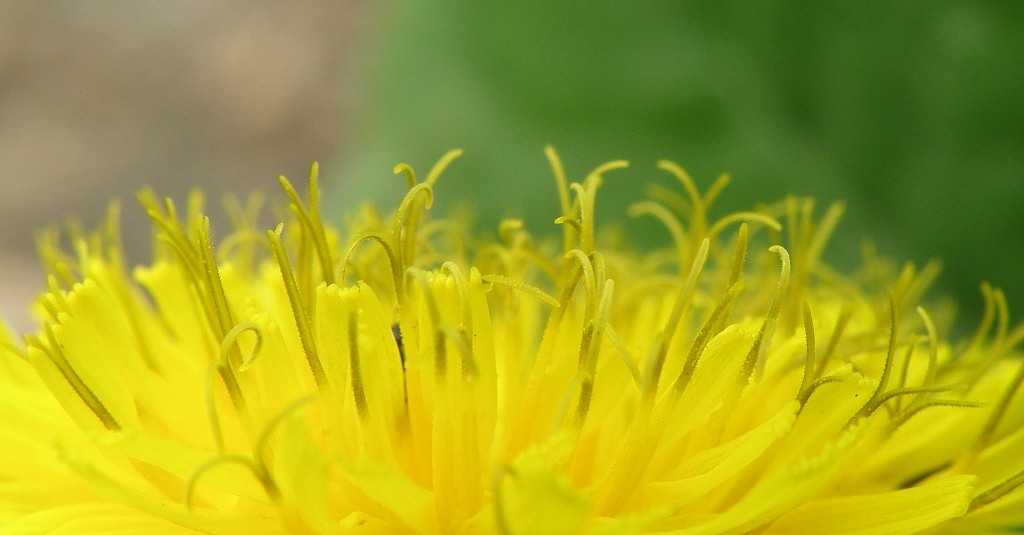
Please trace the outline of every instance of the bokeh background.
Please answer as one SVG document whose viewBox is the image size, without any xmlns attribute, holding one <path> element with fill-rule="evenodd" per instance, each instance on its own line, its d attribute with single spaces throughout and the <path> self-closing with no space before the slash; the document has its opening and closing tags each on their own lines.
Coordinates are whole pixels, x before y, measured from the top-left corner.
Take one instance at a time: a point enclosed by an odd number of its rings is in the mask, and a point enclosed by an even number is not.
<svg viewBox="0 0 1024 535">
<path fill-rule="evenodd" d="M 609 176 L 598 200 L 604 218 L 624 224 L 639 245 L 665 239 L 660 229 L 621 217 L 647 180 L 665 180 L 654 164 L 662 158 L 678 161 L 705 188 L 723 171 L 734 178 L 716 208 L 719 215 L 791 193 L 819 198 L 820 207 L 845 199 L 846 215 L 827 255 L 835 263 L 854 266 L 862 239 L 872 237 L 883 255 L 920 264 L 936 257 L 945 265 L 936 289 L 957 299 L 966 325 L 980 314 L 979 282 L 987 280 L 1007 291 L 1014 317 L 1024 316 L 1024 3 L 996 1 L 881 2 L 647 2 L 628 5 L 613 1 L 495 3 L 451 0 L 414 2 L 40 3 L 0 2 L 0 275 L 5 316 L 21 318 L 26 293 L 40 285 L 30 254 L 32 229 L 73 213 L 95 222 L 108 196 L 129 200 L 141 183 L 179 198 L 189 186 L 202 185 L 216 192 L 275 188 L 278 173 L 301 179 L 311 160 L 320 160 L 336 216 L 367 197 L 389 206 L 399 200 L 404 181 L 390 174 L 392 164 L 405 160 L 424 173 L 447 149 L 466 149 L 438 186 L 440 211 L 472 198 L 481 229 L 491 228 L 503 216 L 523 217 L 534 233 L 554 232 L 555 188 L 541 147 L 553 143 L 574 179 L 608 159 L 627 158 L 633 167 Z M 129 230 L 146 230 L 142 216 L 130 222 Z"/>
<path fill-rule="evenodd" d="M 327 163 L 350 138 L 346 121 L 356 103 L 355 61 L 369 18 L 364 5 L 351 1 L 320 0 L 300 2 L 176 0 L 172 1 L 0 1 L 0 312 L 18 331 L 33 328 L 26 305 L 45 282 L 35 258 L 33 234 L 38 229 L 75 215 L 90 227 L 100 221 L 111 198 L 121 199 L 125 239 L 133 259 L 142 260 L 148 253 L 150 224 L 133 199 L 143 185 L 183 202 L 190 188 L 203 187 L 214 209 L 227 192 L 245 197 L 253 189 L 276 190 L 276 176 L 305 177 L 313 160 Z"/>
</svg>

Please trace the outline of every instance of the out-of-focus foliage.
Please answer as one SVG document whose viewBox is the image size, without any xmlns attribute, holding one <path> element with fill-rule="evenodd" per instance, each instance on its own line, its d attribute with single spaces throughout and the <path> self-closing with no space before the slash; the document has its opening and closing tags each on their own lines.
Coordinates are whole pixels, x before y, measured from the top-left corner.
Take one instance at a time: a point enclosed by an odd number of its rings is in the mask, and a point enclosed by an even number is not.
<svg viewBox="0 0 1024 535">
<path fill-rule="evenodd" d="M 631 160 L 634 168 L 608 177 L 598 210 L 611 215 L 642 196 L 639 185 L 658 173 L 651 164 L 662 157 L 680 162 L 705 187 L 723 170 L 734 174 L 734 183 L 717 206 L 719 213 L 750 207 L 754 199 L 780 198 L 789 193 L 848 202 L 847 215 L 828 254 L 841 265 L 855 262 L 862 238 L 872 237 L 886 255 L 920 263 L 932 258 L 943 260 L 942 289 L 955 295 L 969 318 L 980 310 L 979 280 L 1005 288 L 1018 318 L 1024 302 L 1024 6 L 1018 2 L 733 2 L 553 3 L 538 1 L 499 3 L 451 0 L 394 4 L 378 12 L 376 53 L 364 59 L 364 109 L 358 140 L 337 167 L 342 199 L 362 199 L 369 190 L 382 198 L 397 196 L 405 181 L 389 176 L 388 165 L 404 159 L 423 171 L 450 147 L 463 147 L 467 154 L 446 173 L 443 198 L 473 198 L 480 225 L 490 229 L 503 215 L 520 215 L 537 232 L 555 216 L 554 186 L 540 147 L 551 142 L 565 158 L 570 177 L 578 178 L 609 156 Z M 635 240 L 667 239 L 657 226 L 628 222 Z"/>
</svg>

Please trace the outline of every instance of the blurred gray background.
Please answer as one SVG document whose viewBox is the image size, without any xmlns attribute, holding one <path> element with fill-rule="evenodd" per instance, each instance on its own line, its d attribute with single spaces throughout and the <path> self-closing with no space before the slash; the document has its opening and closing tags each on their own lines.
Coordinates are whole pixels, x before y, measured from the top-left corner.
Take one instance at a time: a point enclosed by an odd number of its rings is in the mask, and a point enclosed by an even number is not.
<svg viewBox="0 0 1024 535">
<path fill-rule="evenodd" d="M 121 199 L 126 242 L 136 260 L 147 253 L 149 224 L 135 203 L 135 191 L 145 185 L 181 201 L 192 187 L 204 187 L 214 212 L 227 191 L 244 197 L 251 189 L 276 190 L 279 173 L 303 181 L 313 160 L 330 161 L 347 136 L 346 117 L 350 115 L 354 57 L 358 54 L 364 9 L 354 1 L 271 2 L 145 1 L 36 2 L 0 0 L 0 313 L 19 331 L 30 327 L 25 305 L 44 283 L 34 253 L 33 232 L 74 214 L 90 226 L 98 222 L 111 198 Z"/>
</svg>

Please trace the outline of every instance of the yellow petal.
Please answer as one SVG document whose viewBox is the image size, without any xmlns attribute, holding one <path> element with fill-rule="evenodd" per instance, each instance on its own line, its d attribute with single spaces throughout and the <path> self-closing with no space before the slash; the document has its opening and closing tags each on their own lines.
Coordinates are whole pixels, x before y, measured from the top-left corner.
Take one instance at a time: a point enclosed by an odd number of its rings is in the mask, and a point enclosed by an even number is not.
<svg viewBox="0 0 1024 535">
<path fill-rule="evenodd" d="M 718 447 L 707 450 L 681 463 L 679 469 L 685 470 L 685 474 L 679 480 L 653 482 L 646 485 L 643 494 L 647 503 L 665 502 L 678 506 L 685 505 L 694 499 L 711 491 L 754 461 L 775 441 L 789 431 L 795 419 L 795 413 L 799 406 L 795 401 L 775 416 L 758 427 L 739 437 Z"/>
<path fill-rule="evenodd" d="M 362 462 L 345 463 L 340 468 L 346 480 L 392 515 L 396 520 L 409 529 L 424 533 L 435 532 L 437 524 L 434 509 L 434 498 L 430 491 L 419 486 L 395 466 L 366 461 Z"/>
<path fill-rule="evenodd" d="M 971 476 L 952 476 L 919 486 L 896 491 L 869 495 L 836 497 L 810 501 L 784 515 L 770 525 L 765 534 L 812 533 L 826 533 L 838 535 L 894 535 L 918 533 L 964 514 L 972 498 L 977 477 Z"/>
</svg>

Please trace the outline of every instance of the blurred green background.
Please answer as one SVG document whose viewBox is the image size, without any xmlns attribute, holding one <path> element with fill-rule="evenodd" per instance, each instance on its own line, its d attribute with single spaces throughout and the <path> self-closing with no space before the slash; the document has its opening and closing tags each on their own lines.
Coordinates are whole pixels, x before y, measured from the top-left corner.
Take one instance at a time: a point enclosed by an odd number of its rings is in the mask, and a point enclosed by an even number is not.
<svg viewBox="0 0 1024 535">
<path fill-rule="evenodd" d="M 554 182 L 541 148 L 549 142 L 558 149 L 573 180 L 609 159 L 626 158 L 633 167 L 610 175 L 598 197 L 604 218 L 624 222 L 624 206 L 640 198 L 645 181 L 666 178 L 654 165 L 658 159 L 674 159 L 705 188 L 723 171 L 734 179 L 713 213 L 720 215 L 793 194 L 817 197 L 820 210 L 833 201 L 846 200 L 848 210 L 826 257 L 840 265 L 856 265 L 861 239 L 871 237 L 883 255 L 920 264 L 937 257 L 944 265 L 938 288 L 961 303 L 961 320 L 971 323 L 980 315 L 979 283 L 985 279 L 1007 291 L 1015 319 L 1024 313 L 1024 2 L 616 2 L 604 0 L 582 3 L 530 1 L 499 3 L 456 0 L 391 4 L 373 13 L 371 42 L 360 66 L 362 101 L 347 145 L 332 168 L 338 180 L 331 186 L 340 211 L 369 196 L 390 206 L 399 199 L 405 182 L 389 174 L 391 164 L 406 160 L 423 174 L 448 149 L 462 147 L 467 153 L 450 168 L 437 188 L 441 211 L 463 198 L 476 202 L 479 225 L 490 229 L 507 214 L 524 217 L 533 232 L 556 231 L 550 220 L 557 214 Z M 637 241 L 668 239 L 656 225 L 627 224 Z"/>
</svg>

